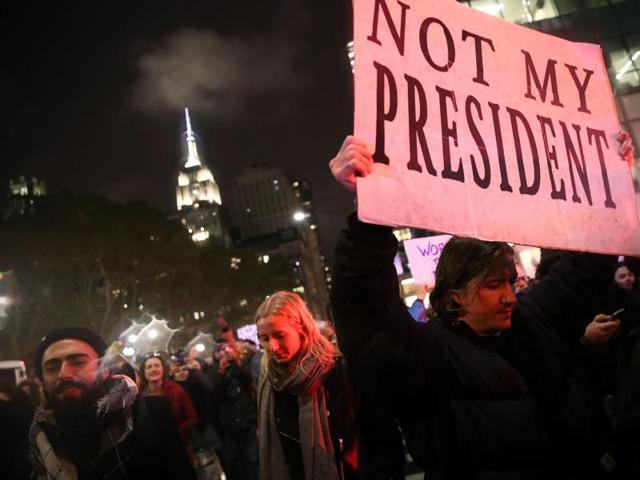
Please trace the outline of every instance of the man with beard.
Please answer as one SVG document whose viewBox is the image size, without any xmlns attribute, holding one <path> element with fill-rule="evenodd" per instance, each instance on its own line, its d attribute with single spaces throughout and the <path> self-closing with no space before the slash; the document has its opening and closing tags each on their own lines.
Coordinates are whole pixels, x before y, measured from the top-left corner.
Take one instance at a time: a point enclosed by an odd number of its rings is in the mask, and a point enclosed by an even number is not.
<svg viewBox="0 0 640 480">
<path fill-rule="evenodd" d="M 51 332 L 43 338 L 36 352 L 35 365 L 37 374 L 42 382 L 46 400 L 44 407 L 36 410 L 29 435 L 29 459 L 32 470 L 32 478 L 64 480 L 70 479 L 183 478 L 194 478 L 193 470 L 171 436 L 164 435 L 163 421 L 158 423 L 159 411 L 171 412 L 165 399 L 159 399 L 163 404 L 141 402 L 135 405 L 138 390 L 134 381 L 126 375 L 113 375 L 100 365 L 107 345 L 97 333 L 83 327 L 66 327 Z"/>
</svg>

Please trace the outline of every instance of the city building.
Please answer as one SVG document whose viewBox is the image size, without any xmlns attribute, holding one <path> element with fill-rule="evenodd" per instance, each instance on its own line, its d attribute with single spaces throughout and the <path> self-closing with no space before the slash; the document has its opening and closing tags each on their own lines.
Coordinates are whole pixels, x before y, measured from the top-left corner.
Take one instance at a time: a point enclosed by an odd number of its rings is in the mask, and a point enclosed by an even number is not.
<svg viewBox="0 0 640 480">
<path fill-rule="evenodd" d="M 211 243 L 222 246 L 228 247 L 231 243 L 226 224 L 219 187 L 210 168 L 206 166 L 199 157 L 195 135 L 192 129 L 188 108 L 185 108 L 185 115 L 186 127 L 184 135 L 182 166 L 177 174 L 176 197 L 178 216 L 191 235 L 193 241 L 200 244 Z"/>
<path fill-rule="evenodd" d="M 317 223 L 310 187 L 304 180 L 292 180 L 278 169 L 264 164 L 250 166 L 233 181 L 231 194 L 232 198 L 232 217 L 237 230 L 238 241 L 242 246 L 250 248 L 261 258 L 268 260 L 270 254 L 279 253 L 290 263 L 295 272 L 298 285 L 294 290 L 304 297 L 311 311 L 317 319 L 328 319 L 328 311 L 327 272 L 318 239 Z"/>
<path fill-rule="evenodd" d="M 34 177 L 19 176 L 16 180 L 10 180 L 9 183 L 8 195 L 6 199 L 3 217 L 6 220 L 20 217 L 24 215 L 34 213 L 40 200 L 46 195 L 46 187 L 44 182 L 38 180 Z"/>
</svg>

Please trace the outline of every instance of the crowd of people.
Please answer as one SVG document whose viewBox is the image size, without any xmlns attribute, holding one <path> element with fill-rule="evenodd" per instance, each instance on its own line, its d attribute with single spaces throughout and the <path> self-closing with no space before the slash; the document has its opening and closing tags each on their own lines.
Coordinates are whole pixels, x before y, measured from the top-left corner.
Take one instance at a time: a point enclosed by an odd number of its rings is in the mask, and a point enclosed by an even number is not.
<svg viewBox="0 0 640 480">
<path fill-rule="evenodd" d="M 0 453 L 2 478 L 33 479 L 121 479 L 146 478 L 260 480 L 402 479 L 405 475 L 405 448 L 428 479 L 640 479 L 640 291 L 636 262 L 619 263 L 619 257 L 582 253 L 545 251 L 535 279 L 516 293 L 517 276 L 513 249 L 506 243 L 453 237 L 442 250 L 428 304 L 408 309 L 400 298 L 394 259 L 398 246 L 390 227 L 362 223 L 352 214 L 336 245 L 331 298 L 333 323 L 315 321 L 301 297 L 291 292 L 273 292 L 254 313 L 260 346 L 237 340 L 222 319 L 219 343 L 209 363 L 192 349 L 180 352 L 149 352 L 135 365 L 113 351 L 97 333 L 82 327 L 64 327 L 48 333 L 38 346 L 34 361 L 35 378 L 16 386 L 0 384 Z M 357 138 L 348 137 L 329 166 L 337 181 L 354 191 L 357 177 L 369 174 L 373 161 L 369 147 Z M 623 158 L 634 154 L 626 136 L 619 151 Z"/>
</svg>

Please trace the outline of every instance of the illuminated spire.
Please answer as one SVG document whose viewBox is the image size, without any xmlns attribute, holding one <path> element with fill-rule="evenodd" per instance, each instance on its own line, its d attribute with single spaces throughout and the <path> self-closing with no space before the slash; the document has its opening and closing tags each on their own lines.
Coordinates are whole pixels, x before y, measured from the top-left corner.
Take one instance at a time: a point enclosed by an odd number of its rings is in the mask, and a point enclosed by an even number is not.
<svg viewBox="0 0 640 480">
<path fill-rule="evenodd" d="M 198 155 L 195 137 L 192 130 L 191 125 L 188 108 L 185 108 L 186 126 L 186 138 L 188 150 L 188 156 L 185 168 L 197 166 L 202 166 Z"/>
</svg>

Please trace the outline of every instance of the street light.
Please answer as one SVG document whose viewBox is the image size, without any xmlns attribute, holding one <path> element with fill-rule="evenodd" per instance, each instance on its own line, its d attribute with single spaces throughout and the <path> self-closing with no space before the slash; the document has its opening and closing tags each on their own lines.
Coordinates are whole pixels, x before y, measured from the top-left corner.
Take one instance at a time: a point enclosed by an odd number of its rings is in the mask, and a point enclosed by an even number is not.
<svg viewBox="0 0 640 480">
<path fill-rule="evenodd" d="M 297 222 L 301 222 L 306 218 L 306 214 L 302 211 L 295 211 L 293 215 L 293 220 Z"/>
</svg>

